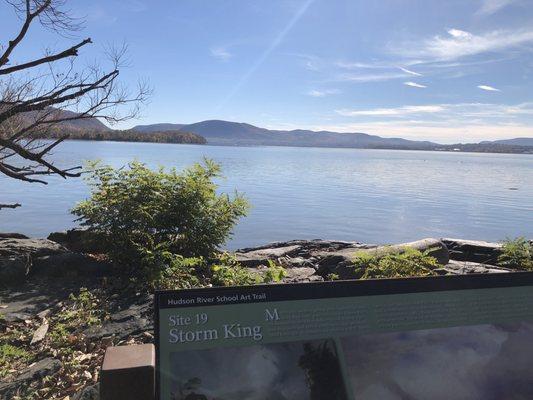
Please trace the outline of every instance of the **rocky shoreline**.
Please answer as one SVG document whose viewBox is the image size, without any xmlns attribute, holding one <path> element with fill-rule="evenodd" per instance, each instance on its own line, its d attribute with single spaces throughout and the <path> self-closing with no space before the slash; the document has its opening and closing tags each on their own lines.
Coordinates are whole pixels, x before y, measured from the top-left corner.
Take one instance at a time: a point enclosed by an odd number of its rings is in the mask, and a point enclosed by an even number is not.
<svg viewBox="0 0 533 400">
<path fill-rule="evenodd" d="M 26 333 L 21 340 L 34 342 L 36 335 L 46 336 L 49 316 L 61 312 L 69 303 L 69 294 L 78 292 L 83 287 L 93 290 L 105 299 L 107 317 L 99 325 L 85 327 L 80 333 L 84 345 L 77 350 L 82 361 L 78 383 L 69 398 L 75 400 L 98 400 L 98 371 L 106 346 L 128 343 L 145 343 L 153 341 L 152 296 L 133 293 L 124 295 L 121 288 L 113 286 L 108 277 L 112 275 L 112 266 L 99 255 L 102 239 L 82 230 L 73 230 L 66 232 L 55 232 L 46 239 L 29 238 L 19 234 L 0 234 L 0 285 L 0 319 L 0 327 L 10 330 L 17 329 Z M 438 261 L 439 267 L 436 271 L 440 274 L 501 273 L 513 271 L 498 265 L 497 261 L 502 249 L 502 244 L 479 241 L 445 238 L 440 239 L 428 238 L 414 242 L 388 246 L 380 246 L 354 242 L 319 240 L 297 240 L 273 243 L 252 248 L 241 249 L 235 252 L 235 256 L 242 265 L 259 274 L 267 268 L 269 259 L 284 266 L 287 273 L 282 282 L 305 282 L 322 281 L 330 274 L 335 274 L 341 279 L 355 279 L 351 266 L 355 252 L 365 251 L 380 254 L 400 251 L 406 246 L 429 251 Z M 67 367 L 52 353 L 42 351 L 43 357 L 20 370 L 10 371 L 4 376 L 0 375 L 0 398 L 11 398 L 23 388 L 34 387 L 39 388 L 44 376 L 57 376 Z"/>
</svg>

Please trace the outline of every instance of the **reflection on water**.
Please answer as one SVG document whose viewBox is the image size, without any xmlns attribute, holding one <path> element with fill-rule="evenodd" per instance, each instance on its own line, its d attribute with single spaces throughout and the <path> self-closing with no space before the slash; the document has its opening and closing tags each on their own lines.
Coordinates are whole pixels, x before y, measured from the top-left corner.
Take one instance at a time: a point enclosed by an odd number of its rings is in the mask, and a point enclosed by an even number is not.
<svg viewBox="0 0 533 400">
<path fill-rule="evenodd" d="M 222 164 L 226 179 L 220 182 L 222 191 L 238 190 L 246 194 L 253 207 L 248 217 L 240 222 L 229 248 L 257 245 L 267 242 L 300 238 L 317 238 L 360 241 L 370 243 L 402 242 L 427 237 L 457 237 L 496 240 L 519 235 L 533 237 L 533 155 L 447 153 L 406 151 L 274 147 L 236 147 L 73 141 L 62 144 L 53 157 L 63 166 L 78 165 L 87 159 L 100 159 L 115 166 L 121 166 L 135 158 L 152 166 L 164 165 L 182 168 L 207 156 Z M 87 188 L 81 179 L 63 180 L 56 177 L 46 187 L 9 180 L 1 176 L 0 181 L 0 202 L 21 201 L 23 208 L 0 211 L 0 231 L 14 231 L 36 236 L 45 236 L 52 231 L 65 229 L 74 225 L 73 218 L 67 211 L 87 194 Z"/>
</svg>

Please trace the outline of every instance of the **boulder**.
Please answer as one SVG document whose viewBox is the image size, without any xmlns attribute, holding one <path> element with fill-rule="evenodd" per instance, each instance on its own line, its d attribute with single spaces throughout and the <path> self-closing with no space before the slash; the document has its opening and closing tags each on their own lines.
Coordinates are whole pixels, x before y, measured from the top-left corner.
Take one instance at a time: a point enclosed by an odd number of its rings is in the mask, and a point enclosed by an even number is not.
<svg viewBox="0 0 533 400">
<path fill-rule="evenodd" d="M 44 377 L 51 376 L 60 370 L 61 366 L 61 362 L 52 358 L 46 358 L 34 364 L 22 372 L 12 380 L 8 382 L 0 382 L 0 399 L 10 399 L 20 390 L 30 385 L 34 381 L 42 380 Z"/>
<path fill-rule="evenodd" d="M 37 275 L 43 275 L 56 277 L 73 276 L 84 276 L 91 277 L 108 275 L 111 271 L 111 265 L 105 262 L 99 261 L 85 254 L 67 252 L 65 253 L 46 256 L 34 260 L 33 272 Z"/>
<path fill-rule="evenodd" d="M 48 240 L 50 240 L 60 244 L 73 252 L 90 253 L 105 253 L 107 240 L 103 235 L 86 229 L 75 228 L 67 231 L 59 232 L 53 232 L 48 236 Z"/>
<path fill-rule="evenodd" d="M 0 256 L 0 286 L 7 286 L 24 282 L 29 274 L 32 265 L 31 258 L 27 255 L 15 255 L 13 256 Z"/>
<path fill-rule="evenodd" d="M 46 239 L 19 239 L 9 238 L 11 239 L 0 240 L 0 256 L 18 256 L 23 254 L 27 254 L 34 258 L 35 258 L 64 253 L 68 251 L 64 247 L 57 243 Z"/>
<path fill-rule="evenodd" d="M 321 259 L 318 263 L 318 274 L 325 276 L 331 273 L 338 275 L 340 279 L 357 279 L 361 276 L 354 275 L 355 271 L 352 267 L 355 256 L 357 252 L 367 252 L 378 257 L 384 256 L 390 254 L 402 253 L 406 247 L 413 248 L 422 251 L 428 250 L 429 255 L 435 257 L 438 263 L 445 266 L 449 260 L 448 250 L 446 246 L 443 242 L 436 239 L 428 238 L 417 241 L 395 245 L 373 247 L 371 248 L 346 248 L 339 251 L 329 252 L 323 252 L 316 255 Z"/>
<path fill-rule="evenodd" d="M 274 260 L 286 256 L 299 249 L 299 246 L 295 245 L 290 246 L 252 250 L 245 252 L 237 252 L 235 256 L 238 262 L 247 267 L 255 267 L 260 265 L 264 265 L 268 264 L 268 260 Z"/>
<path fill-rule="evenodd" d="M 273 260 L 287 268 L 308 267 L 316 269 L 319 258 L 316 254 L 327 253 L 346 250 L 354 252 L 361 248 L 366 248 L 370 246 L 355 242 L 329 241 L 316 239 L 314 240 L 296 240 L 285 242 L 277 242 L 253 248 L 247 248 L 238 250 L 235 254 L 237 260 L 247 267 L 252 268 L 262 265 L 268 265 L 268 260 Z"/>
<path fill-rule="evenodd" d="M 482 241 L 447 238 L 443 238 L 442 241 L 447 247 L 450 255 L 450 259 L 460 261 L 464 261 L 489 264 L 497 264 L 499 255 L 502 253 L 502 243 L 494 243 Z"/>
</svg>

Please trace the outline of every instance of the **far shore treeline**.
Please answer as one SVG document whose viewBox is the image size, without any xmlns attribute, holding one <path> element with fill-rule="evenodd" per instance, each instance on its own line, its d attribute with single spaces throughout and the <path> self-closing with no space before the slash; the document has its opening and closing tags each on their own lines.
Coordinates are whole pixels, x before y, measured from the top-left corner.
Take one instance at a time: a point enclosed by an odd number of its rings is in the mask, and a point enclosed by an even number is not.
<svg viewBox="0 0 533 400">
<path fill-rule="evenodd" d="M 66 136 L 70 140 L 105 141 L 130 142 L 164 143 L 175 144 L 205 144 L 238 146 L 270 145 L 268 144 L 233 142 L 229 140 L 220 142 L 219 140 L 209 140 L 198 134 L 179 130 L 167 131 L 154 131 L 146 132 L 133 129 L 125 130 L 119 130 L 83 129 L 71 127 L 49 131 L 46 135 L 47 139 L 58 139 Z M 415 150 L 449 152 L 507 153 L 520 154 L 533 154 L 533 147 L 489 142 L 454 144 L 447 145 L 430 143 L 424 145 L 408 144 L 368 143 L 356 146 L 338 145 L 324 145 L 312 146 L 304 144 L 286 143 L 269 144 L 276 146 L 319 147 L 352 148 L 394 150 Z"/>
<path fill-rule="evenodd" d="M 169 143 L 178 144 L 206 144 L 207 140 L 203 137 L 194 133 L 178 131 L 171 131 L 144 133 L 132 130 L 74 130 L 66 132 L 63 129 L 51 132 L 46 135 L 48 139 L 57 139 L 68 135 L 68 139 L 73 140 L 108 141 L 131 142 Z"/>
</svg>

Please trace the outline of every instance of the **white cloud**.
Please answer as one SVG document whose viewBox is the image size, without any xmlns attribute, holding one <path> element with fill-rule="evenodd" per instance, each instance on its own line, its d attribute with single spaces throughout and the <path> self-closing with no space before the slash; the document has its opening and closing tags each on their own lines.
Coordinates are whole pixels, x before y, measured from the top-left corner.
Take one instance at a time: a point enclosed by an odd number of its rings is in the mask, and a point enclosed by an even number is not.
<svg viewBox="0 0 533 400">
<path fill-rule="evenodd" d="M 445 143 L 487 140 L 518 137 L 533 137 L 533 124 L 531 117 L 533 113 L 533 102 L 511 105 L 487 103 L 432 104 L 417 106 L 403 106 L 392 108 L 381 108 L 358 110 L 341 109 L 335 111 L 338 115 L 355 118 L 353 122 L 327 124 L 310 127 L 315 130 L 326 130 L 342 132 L 362 132 L 384 136 L 399 137 L 439 141 Z"/>
<path fill-rule="evenodd" d="M 351 133 L 354 132 L 362 132 L 387 137 L 398 137 L 415 140 L 429 140 L 441 143 L 474 142 L 478 142 L 484 140 L 493 140 L 520 137 L 533 137 L 533 126 L 525 124 L 500 124 L 498 125 L 480 122 L 450 121 L 436 123 L 432 123 L 428 121 L 376 121 L 374 122 L 362 122 L 342 124 L 326 124 L 309 126 L 308 129 Z"/>
<path fill-rule="evenodd" d="M 340 61 L 335 63 L 336 66 L 340 68 L 347 69 L 389 69 L 394 67 L 391 64 L 375 62 L 377 63 L 367 62 L 352 62 Z"/>
<path fill-rule="evenodd" d="M 214 47 L 210 48 L 210 54 L 215 58 L 222 61 L 228 61 L 232 56 L 232 55 L 225 47 L 221 46 L 216 46 L 218 47 Z"/>
<path fill-rule="evenodd" d="M 414 71 L 401 67 L 399 67 L 399 69 L 406 73 L 416 76 L 423 76 L 423 75 Z"/>
<path fill-rule="evenodd" d="M 329 95 L 338 94 L 339 92 L 339 90 L 335 89 L 327 89 L 325 90 L 311 90 L 306 93 L 308 96 L 315 97 L 324 97 Z"/>
<path fill-rule="evenodd" d="M 449 61 L 468 56 L 492 52 L 499 52 L 526 44 L 533 43 L 533 30 L 531 29 L 511 30 L 496 30 L 477 35 L 472 33 L 457 29 L 450 29 L 447 36 L 435 36 L 429 39 L 424 40 L 420 43 L 414 42 L 397 45 L 391 51 L 405 57 L 415 59 L 418 63 L 436 61 Z"/>
<path fill-rule="evenodd" d="M 451 29 L 447 31 L 449 35 L 450 35 L 455 38 L 466 39 L 471 39 L 473 35 L 470 33 L 462 30 L 456 29 Z"/>
<path fill-rule="evenodd" d="M 429 113 L 434 113 L 443 111 L 444 107 L 441 105 L 425 105 L 421 106 L 406 106 L 395 108 L 381 108 L 365 110 L 349 110 L 343 109 L 339 110 L 335 110 L 336 113 L 343 116 L 401 116 L 414 114 Z"/>
<path fill-rule="evenodd" d="M 408 82 L 404 82 L 404 85 L 417 88 L 427 88 L 427 86 L 425 85 L 419 84 L 415 82 L 409 81 Z"/>
<path fill-rule="evenodd" d="M 513 3 L 517 0 L 483 0 L 483 4 L 476 13 L 476 14 L 485 16 L 493 14 Z"/>
<path fill-rule="evenodd" d="M 361 83 L 368 82 L 376 82 L 397 79 L 405 78 L 411 75 L 405 73 L 386 72 L 379 74 L 380 73 L 372 74 L 339 74 L 336 80 L 340 81 L 355 82 Z"/>
<path fill-rule="evenodd" d="M 429 114 L 433 121 L 437 119 L 452 120 L 459 120 L 477 118 L 482 118 L 501 119 L 508 122 L 510 118 L 523 115 L 533 115 L 533 103 L 522 103 L 515 105 L 511 105 L 487 103 L 462 103 L 448 104 L 444 103 L 442 104 L 433 104 L 412 106 L 412 105 L 389 108 L 379 108 L 360 110 L 358 109 L 354 110 L 346 109 L 334 110 L 338 114 L 344 116 L 383 116 L 395 118 L 420 114 Z"/>
<path fill-rule="evenodd" d="M 491 86 L 487 85 L 478 85 L 477 87 L 480 89 L 487 91 L 491 91 L 500 92 L 500 90 Z"/>
</svg>

